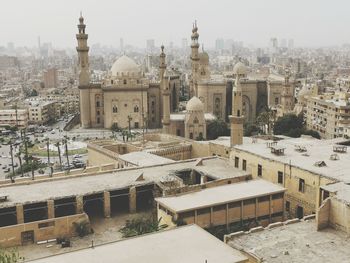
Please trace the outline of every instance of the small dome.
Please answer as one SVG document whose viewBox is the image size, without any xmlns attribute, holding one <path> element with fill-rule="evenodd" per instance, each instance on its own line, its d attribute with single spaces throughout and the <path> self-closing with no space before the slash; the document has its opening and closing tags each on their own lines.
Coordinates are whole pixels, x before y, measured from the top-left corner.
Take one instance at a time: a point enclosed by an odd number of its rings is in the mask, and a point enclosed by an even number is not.
<svg viewBox="0 0 350 263">
<path fill-rule="evenodd" d="M 199 98 L 194 96 L 195 97 L 193 97 L 187 102 L 186 106 L 186 110 L 189 111 L 204 111 L 204 106 L 202 102 Z"/>
<path fill-rule="evenodd" d="M 247 73 L 247 69 L 245 65 L 240 61 L 237 63 L 236 63 L 233 69 L 233 73 L 236 75 L 246 75 Z"/>
<path fill-rule="evenodd" d="M 123 55 L 115 61 L 111 69 L 112 76 L 118 76 L 123 74 L 127 75 L 131 73 L 137 74 L 140 73 L 140 69 L 139 67 L 134 60 L 125 55 Z"/>
<path fill-rule="evenodd" d="M 209 64 L 209 56 L 207 52 L 201 52 L 203 53 L 199 53 L 199 59 L 201 64 Z"/>
</svg>

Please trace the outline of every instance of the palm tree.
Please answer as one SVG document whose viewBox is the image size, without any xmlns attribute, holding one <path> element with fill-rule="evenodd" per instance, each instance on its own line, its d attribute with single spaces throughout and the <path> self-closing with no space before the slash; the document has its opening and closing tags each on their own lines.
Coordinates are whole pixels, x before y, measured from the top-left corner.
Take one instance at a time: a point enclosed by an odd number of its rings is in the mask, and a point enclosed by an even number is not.
<svg viewBox="0 0 350 263">
<path fill-rule="evenodd" d="M 68 137 L 66 136 L 64 136 L 65 151 L 67 161 L 67 165 L 69 169 L 69 161 L 68 146 Z"/>
<path fill-rule="evenodd" d="M 28 142 L 25 130 L 24 131 L 24 139 L 25 153 L 25 159 L 27 166 L 28 164 L 28 160 L 29 162 L 28 157 Z"/>
<path fill-rule="evenodd" d="M 19 150 L 15 155 L 15 157 L 17 157 L 19 161 L 19 164 L 21 173 L 21 177 L 23 177 L 24 176 L 22 166 L 22 165 L 21 150 Z"/>
<path fill-rule="evenodd" d="M 273 125 L 275 120 L 275 111 L 269 107 L 267 107 L 265 111 L 259 114 L 256 121 L 257 121 L 258 125 L 260 125 L 262 129 L 262 130 L 266 132 L 266 134 L 270 134 L 272 130 Z"/>
<path fill-rule="evenodd" d="M 58 150 L 58 154 L 60 166 L 61 171 L 62 169 L 62 164 L 61 153 L 60 146 L 60 142 L 59 141 L 55 143 L 55 147 L 56 146 Z"/>
</svg>

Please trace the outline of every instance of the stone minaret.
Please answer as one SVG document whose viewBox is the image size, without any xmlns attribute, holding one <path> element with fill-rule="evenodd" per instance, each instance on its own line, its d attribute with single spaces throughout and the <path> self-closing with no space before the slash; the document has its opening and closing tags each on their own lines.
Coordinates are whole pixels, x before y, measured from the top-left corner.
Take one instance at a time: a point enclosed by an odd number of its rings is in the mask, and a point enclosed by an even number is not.
<svg viewBox="0 0 350 263">
<path fill-rule="evenodd" d="M 164 52 L 164 47 L 162 44 L 161 48 L 160 61 L 160 67 L 159 65 L 160 73 L 160 83 L 162 91 L 162 100 L 163 114 L 162 121 L 163 129 L 163 133 L 169 134 L 170 130 L 170 95 L 169 84 L 169 80 L 166 75 L 166 56 Z"/>
<path fill-rule="evenodd" d="M 236 77 L 235 86 L 233 87 L 232 96 L 232 114 L 233 115 L 229 116 L 231 124 L 231 147 L 235 145 L 239 145 L 243 143 L 243 128 L 244 118 L 242 115 L 242 90 L 240 80 L 243 75 L 244 77 L 243 73 L 242 75 L 239 69 L 236 72 Z"/>
<path fill-rule="evenodd" d="M 78 32 L 76 36 L 78 43 L 77 50 L 78 54 L 79 72 L 79 79 L 80 101 L 80 112 L 81 126 L 84 128 L 88 128 L 91 126 L 90 115 L 90 82 L 89 61 L 88 54 L 89 48 L 87 44 L 88 35 L 85 32 L 86 25 L 84 23 L 84 19 L 81 14 L 79 19 Z"/>
<path fill-rule="evenodd" d="M 160 79 L 161 81 L 164 76 L 165 71 L 167 66 L 166 63 L 166 56 L 164 52 L 164 45 L 161 46 L 160 62 L 159 69 Z"/>
<path fill-rule="evenodd" d="M 287 68 L 285 71 L 285 82 L 282 89 L 281 96 L 281 106 L 283 115 L 293 110 L 294 108 L 294 98 L 293 91 L 290 81 L 289 83 L 290 76 L 290 72 Z"/>
<path fill-rule="evenodd" d="M 191 43 L 191 63 L 192 75 L 190 85 L 190 97 L 194 96 L 198 96 L 198 84 L 199 64 L 199 45 L 198 40 L 199 36 L 198 32 L 197 23 L 195 22 L 193 26 L 191 38 L 192 42 Z"/>
</svg>

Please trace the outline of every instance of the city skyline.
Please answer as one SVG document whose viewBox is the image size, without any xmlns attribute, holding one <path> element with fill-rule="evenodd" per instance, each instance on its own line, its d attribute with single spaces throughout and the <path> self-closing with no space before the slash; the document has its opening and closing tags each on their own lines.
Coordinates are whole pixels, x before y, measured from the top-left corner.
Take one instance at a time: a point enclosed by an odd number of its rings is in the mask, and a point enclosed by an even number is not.
<svg viewBox="0 0 350 263">
<path fill-rule="evenodd" d="M 198 20 L 200 43 L 209 48 L 214 47 L 216 38 L 230 39 L 259 47 L 268 46 L 270 38 L 275 37 L 279 39 L 294 39 L 297 46 L 315 47 L 341 45 L 345 43 L 350 43 L 350 37 L 343 33 L 343 26 L 350 23 L 346 11 L 350 4 L 343 0 L 338 0 L 333 2 L 312 0 L 305 3 L 300 0 L 294 1 L 292 5 L 287 5 L 276 0 L 261 1 L 253 0 L 243 2 L 222 0 L 218 2 L 203 1 L 200 3 L 188 2 L 181 0 L 175 4 L 168 1 L 161 1 L 155 0 L 144 2 L 132 1 L 124 2 L 104 0 L 76 1 L 72 2 L 62 1 L 57 5 L 53 5 L 41 0 L 34 1 L 37 8 L 33 10 L 33 2 L 17 0 L 6 3 L 0 12 L 0 28 L 3 33 L 0 45 L 5 47 L 8 42 L 13 42 L 18 46 L 37 46 L 37 39 L 39 35 L 42 42 L 52 42 L 55 47 L 66 48 L 76 47 L 75 37 L 79 14 L 82 12 L 86 22 L 89 36 L 89 44 L 100 43 L 108 46 L 119 47 L 120 38 L 124 38 L 124 43 L 145 48 L 147 39 L 154 39 L 157 47 L 162 43 L 166 45 L 172 42 L 177 46 L 181 46 L 182 39 L 190 37 L 193 20 Z M 330 8 L 338 5 L 339 8 Z"/>
</svg>

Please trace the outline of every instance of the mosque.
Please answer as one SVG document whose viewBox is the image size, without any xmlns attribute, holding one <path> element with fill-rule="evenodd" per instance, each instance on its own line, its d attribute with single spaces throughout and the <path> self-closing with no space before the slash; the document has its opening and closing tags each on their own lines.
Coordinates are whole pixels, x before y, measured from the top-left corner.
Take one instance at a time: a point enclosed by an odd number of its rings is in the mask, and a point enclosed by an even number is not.
<svg viewBox="0 0 350 263">
<path fill-rule="evenodd" d="M 79 61 L 79 79 L 81 124 L 82 128 L 111 128 L 113 124 L 120 128 L 162 128 L 163 132 L 192 139 L 206 139 L 207 124 L 216 119 L 221 119 L 231 123 L 231 133 L 233 132 L 232 123 L 235 123 L 235 133 L 239 133 L 239 137 L 243 136 L 243 123 L 254 121 L 257 115 L 268 107 L 281 105 L 282 96 L 283 81 L 264 80 L 248 79 L 246 66 L 240 61 L 234 66 L 233 73 L 235 80 L 231 78 L 211 79 L 209 63 L 209 55 L 205 51 L 199 52 L 199 37 L 197 23 L 193 25 L 191 40 L 191 70 L 189 94 L 191 99 L 187 102 L 186 110 L 182 112 L 178 111 L 180 89 L 180 75 L 167 67 L 164 46 L 161 47 L 158 81 L 153 82 L 146 78 L 139 65 L 132 59 L 125 55 L 121 56 L 116 60 L 102 83 L 96 84 L 90 82 L 89 58 L 88 54 L 89 50 L 87 43 L 88 36 L 85 31 L 84 17 L 79 18 L 77 39 L 78 43 L 77 49 Z M 288 82 L 288 87 L 295 87 Z M 288 96 L 295 91 L 288 92 Z M 295 105 L 288 105 L 288 109 Z"/>
</svg>

